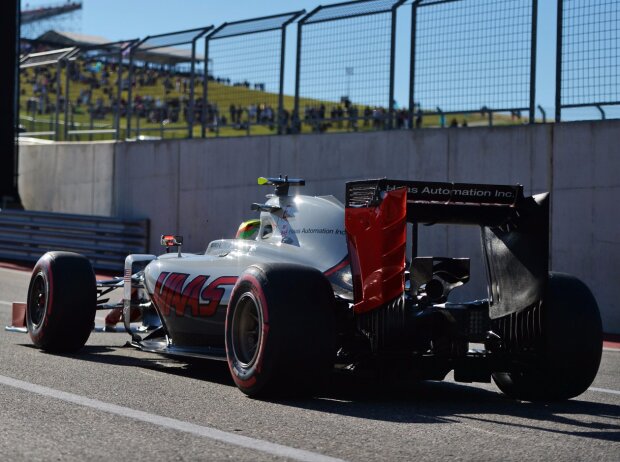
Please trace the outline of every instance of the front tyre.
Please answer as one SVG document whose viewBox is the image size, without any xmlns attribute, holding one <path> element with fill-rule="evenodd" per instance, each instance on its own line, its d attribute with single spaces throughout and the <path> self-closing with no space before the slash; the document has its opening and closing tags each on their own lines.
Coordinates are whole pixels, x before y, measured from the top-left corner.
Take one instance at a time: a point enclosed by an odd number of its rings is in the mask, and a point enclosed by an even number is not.
<svg viewBox="0 0 620 462">
<path fill-rule="evenodd" d="M 313 268 L 290 264 L 262 264 L 251 266 L 242 273 L 233 289 L 226 317 L 226 350 L 229 369 L 237 387 L 246 394 L 253 397 L 272 395 L 287 396 L 310 393 L 320 385 L 332 369 L 335 353 L 334 295 L 329 283 L 321 272 Z"/>
<path fill-rule="evenodd" d="M 588 287 L 583 282 L 571 275 L 551 272 L 549 276 L 546 295 L 543 301 L 543 332 L 537 359 L 527 370 L 520 372 L 502 372 L 493 374 L 493 379 L 502 392 L 514 398 L 526 400 L 559 400 L 568 399 L 579 395 L 588 389 L 597 374 L 602 354 L 602 325 L 597 303 Z"/>
<path fill-rule="evenodd" d="M 28 291 L 26 317 L 27 329 L 33 343 L 41 349 L 52 352 L 74 352 L 83 347 L 89 336 L 93 326 L 96 309 L 96 282 L 94 273 L 89 261 L 79 254 L 67 252 L 49 252 L 40 258 L 33 270 Z"/>
</svg>

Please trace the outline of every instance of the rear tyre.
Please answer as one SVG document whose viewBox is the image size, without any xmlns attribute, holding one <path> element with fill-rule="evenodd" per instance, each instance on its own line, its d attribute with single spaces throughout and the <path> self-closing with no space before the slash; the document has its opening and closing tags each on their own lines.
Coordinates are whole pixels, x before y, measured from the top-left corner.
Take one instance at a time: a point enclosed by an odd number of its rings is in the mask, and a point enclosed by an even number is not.
<svg viewBox="0 0 620 462">
<path fill-rule="evenodd" d="M 67 252 L 47 252 L 37 263 L 33 271 L 28 291 L 26 318 L 28 332 L 33 343 L 39 348 L 52 352 L 74 352 L 83 347 L 87 340 L 93 327 L 96 309 L 96 282 L 94 273 L 89 261 L 79 254 Z"/>
<path fill-rule="evenodd" d="M 597 303 L 588 287 L 580 280 L 570 275 L 552 272 L 549 277 L 546 295 L 543 302 L 543 334 L 538 353 L 539 357 L 527 372 L 495 373 L 493 379 L 502 392 L 511 397 L 524 400 L 562 400 L 574 397 L 586 391 L 596 377 L 602 354 L 602 325 Z"/>
<path fill-rule="evenodd" d="M 262 264 L 251 266 L 242 273 L 233 290 L 226 317 L 226 350 L 229 369 L 238 389 L 252 397 L 271 396 L 291 396 L 311 393 L 321 386 L 333 367 L 335 352 L 334 294 L 329 283 L 321 272 L 313 268 L 290 264 Z"/>
</svg>

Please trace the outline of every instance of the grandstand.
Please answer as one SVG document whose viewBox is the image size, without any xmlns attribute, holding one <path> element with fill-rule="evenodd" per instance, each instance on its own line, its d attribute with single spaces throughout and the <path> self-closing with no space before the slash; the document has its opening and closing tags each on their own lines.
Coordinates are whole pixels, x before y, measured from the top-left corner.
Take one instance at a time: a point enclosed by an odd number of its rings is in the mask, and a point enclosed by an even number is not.
<svg viewBox="0 0 620 462">
<path fill-rule="evenodd" d="M 61 4 L 41 7 L 29 10 L 22 11 L 21 16 L 21 21 L 23 25 L 66 14 L 82 9 L 82 2 L 68 2 Z"/>
<path fill-rule="evenodd" d="M 35 8 L 22 10 L 20 18 L 21 22 L 21 32 L 20 34 L 22 38 L 26 37 L 31 38 L 40 34 L 41 31 L 53 28 L 58 28 L 61 23 L 64 25 L 63 29 L 68 29 L 67 22 L 76 20 L 75 14 L 83 9 L 83 2 L 67 0 L 66 2 L 58 2 L 54 4 L 40 6 Z"/>
<path fill-rule="evenodd" d="M 27 41 L 39 50 L 37 51 L 49 50 L 57 48 L 73 47 L 90 48 L 107 44 L 112 43 L 112 40 L 101 36 L 84 34 L 57 30 L 49 30 L 32 40 Z M 191 59 L 191 53 L 189 50 L 172 47 L 163 47 L 152 50 L 136 52 L 135 59 L 146 62 L 170 66 L 176 66 L 180 64 L 189 62 Z M 200 61 L 204 60 L 203 54 L 197 53 L 196 57 Z"/>
</svg>

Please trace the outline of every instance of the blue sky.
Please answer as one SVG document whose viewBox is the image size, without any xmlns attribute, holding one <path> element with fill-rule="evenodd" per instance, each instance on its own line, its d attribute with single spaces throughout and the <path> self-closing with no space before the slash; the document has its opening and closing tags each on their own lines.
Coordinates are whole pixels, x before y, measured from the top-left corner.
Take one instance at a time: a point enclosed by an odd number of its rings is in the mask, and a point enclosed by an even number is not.
<svg viewBox="0 0 620 462">
<path fill-rule="evenodd" d="M 317 0 L 234 0 L 226 2 L 219 0 L 179 0 L 175 3 L 168 0 L 83 0 L 83 10 L 70 18 L 54 23 L 57 27 L 87 34 L 104 36 L 112 41 L 137 38 L 163 33 L 212 25 L 217 26 L 225 22 L 283 13 L 304 9 L 309 11 L 321 4 L 333 4 L 341 1 Z M 537 103 L 546 109 L 548 117 L 553 117 L 555 78 L 555 36 L 556 0 L 539 0 Z M 397 56 L 396 101 L 401 105 L 406 105 L 408 98 L 409 28 L 411 7 L 405 4 L 399 11 L 398 31 Z M 294 69 L 294 47 L 296 36 L 295 27 L 289 27 L 287 46 L 286 93 L 293 93 Z M 52 0 L 22 0 L 22 9 L 58 3 Z M 596 117 L 598 113 L 594 110 L 584 109 L 583 118 Z"/>
</svg>

